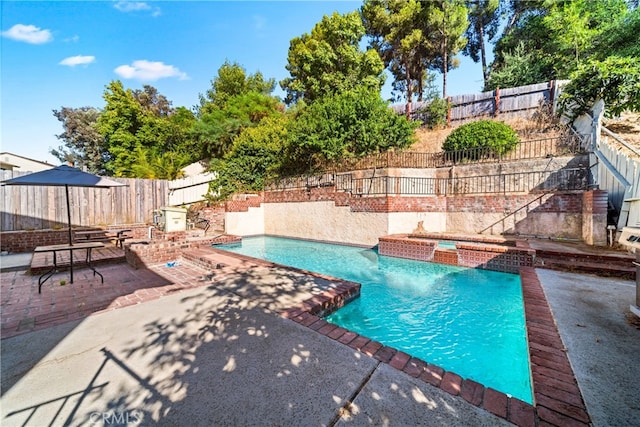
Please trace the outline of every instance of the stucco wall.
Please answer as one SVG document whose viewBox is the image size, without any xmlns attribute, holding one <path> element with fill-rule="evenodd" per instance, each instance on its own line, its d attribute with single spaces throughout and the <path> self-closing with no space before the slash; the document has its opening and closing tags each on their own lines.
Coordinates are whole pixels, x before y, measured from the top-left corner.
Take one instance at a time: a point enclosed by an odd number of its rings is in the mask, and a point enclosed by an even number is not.
<svg viewBox="0 0 640 427">
<path fill-rule="evenodd" d="M 417 228 L 418 222 L 422 221 L 424 230 L 432 232 L 445 232 L 447 220 L 445 212 L 393 212 L 389 214 L 389 221 L 388 234 L 412 233 Z"/>
<path fill-rule="evenodd" d="M 377 245 L 379 236 L 388 234 L 388 214 L 376 212 L 352 212 L 349 207 L 338 206 L 332 201 L 316 201 L 312 202 L 286 203 L 265 203 L 265 234 L 302 238 L 335 242 L 341 242 L 371 246 Z"/>
<path fill-rule="evenodd" d="M 225 232 L 232 235 L 241 236 L 260 235 L 265 234 L 265 217 L 264 213 L 265 209 L 264 205 L 257 207 L 250 207 L 245 211 L 227 211 L 225 217 Z"/>
<path fill-rule="evenodd" d="M 584 239 L 586 243 L 599 244 L 599 233 L 604 232 L 606 224 L 595 212 L 583 212 L 584 207 L 594 198 L 580 191 L 540 195 L 540 193 L 504 195 L 454 196 L 406 196 L 356 197 L 328 188 L 321 188 L 308 191 L 291 191 L 268 193 L 251 200 L 251 204 L 236 202 L 227 205 L 227 233 L 241 236 L 263 234 L 374 246 L 380 236 L 412 232 L 422 220 L 425 231 L 476 234 L 496 221 L 500 223 L 486 233 L 499 235 L 505 233 L 554 238 L 583 239 L 585 231 L 585 221 L 594 221 L 588 227 L 587 234 L 596 238 Z M 516 210 L 518 215 L 507 215 Z"/>
</svg>

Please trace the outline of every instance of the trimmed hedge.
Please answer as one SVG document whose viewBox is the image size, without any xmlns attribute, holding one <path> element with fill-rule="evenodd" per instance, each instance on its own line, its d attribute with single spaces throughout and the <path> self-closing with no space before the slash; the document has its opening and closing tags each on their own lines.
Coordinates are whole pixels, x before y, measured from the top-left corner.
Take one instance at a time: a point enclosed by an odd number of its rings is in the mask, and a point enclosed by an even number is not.
<svg viewBox="0 0 640 427">
<path fill-rule="evenodd" d="M 510 126 L 502 122 L 498 122 L 489 120 L 482 120 L 462 125 L 453 131 L 446 139 L 443 145 L 443 150 L 448 152 L 481 148 L 489 148 L 495 154 L 501 155 L 506 153 L 513 149 L 518 143 L 518 135 Z"/>
</svg>

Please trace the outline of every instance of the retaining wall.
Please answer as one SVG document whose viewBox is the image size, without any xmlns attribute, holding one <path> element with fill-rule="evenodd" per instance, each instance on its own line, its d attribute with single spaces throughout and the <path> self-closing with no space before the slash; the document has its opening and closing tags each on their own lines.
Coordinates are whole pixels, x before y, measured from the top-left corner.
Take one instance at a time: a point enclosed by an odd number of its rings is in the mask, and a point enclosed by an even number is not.
<svg viewBox="0 0 640 427">
<path fill-rule="evenodd" d="M 359 197 L 343 192 L 336 192 L 333 186 L 307 189 L 301 189 L 264 192 L 248 200 L 228 202 L 225 233 L 242 236 L 265 234 L 375 246 L 380 236 L 402 233 L 411 233 L 422 220 L 426 231 L 475 234 L 531 202 L 530 206 L 509 217 L 496 229 L 491 230 L 492 234 L 508 233 L 531 236 L 580 240 L 596 245 L 606 244 L 606 210 L 602 216 L 601 199 L 607 193 L 599 190 L 559 192 L 545 195 L 539 193 L 521 194 L 494 194 L 470 196 L 389 196 Z M 605 237 L 604 241 L 599 237 L 602 233 Z"/>
</svg>

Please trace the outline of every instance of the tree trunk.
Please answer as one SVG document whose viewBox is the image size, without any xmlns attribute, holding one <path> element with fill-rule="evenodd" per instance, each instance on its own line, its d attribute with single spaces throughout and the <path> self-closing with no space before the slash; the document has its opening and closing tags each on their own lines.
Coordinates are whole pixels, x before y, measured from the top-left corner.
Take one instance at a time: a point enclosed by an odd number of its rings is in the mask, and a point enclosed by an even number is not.
<svg viewBox="0 0 640 427">
<path fill-rule="evenodd" d="M 446 9 L 446 5 L 443 4 L 443 26 L 442 30 L 443 40 L 443 93 L 442 100 L 447 98 L 446 92 L 446 88 L 448 65 L 448 41 L 446 19 L 447 19 L 446 14 L 447 16 Z"/>
<path fill-rule="evenodd" d="M 407 102 L 405 106 L 405 112 L 407 120 L 410 120 L 411 113 L 412 93 L 412 86 L 410 72 L 406 62 L 405 63 L 405 68 L 406 90 L 407 91 L 406 98 Z"/>
<path fill-rule="evenodd" d="M 446 99 L 447 95 L 446 87 L 447 83 L 448 60 L 447 38 L 446 36 L 445 36 L 443 44 L 444 47 L 443 50 L 443 99 Z"/>
<path fill-rule="evenodd" d="M 480 47 L 481 49 L 481 57 L 483 77 L 484 83 L 484 87 L 487 88 L 488 78 L 488 72 L 486 62 L 486 53 L 484 39 L 484 29 L 482 23 L 478 30 Z"/>
</svg>

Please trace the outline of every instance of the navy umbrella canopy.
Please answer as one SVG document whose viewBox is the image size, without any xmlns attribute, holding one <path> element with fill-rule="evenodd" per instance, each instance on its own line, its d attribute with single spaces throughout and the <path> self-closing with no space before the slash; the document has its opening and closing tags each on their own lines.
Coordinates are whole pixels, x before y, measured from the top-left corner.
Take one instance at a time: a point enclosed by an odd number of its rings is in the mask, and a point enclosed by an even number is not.
<svg viewBox="0 0 640 427">
<path fill-rule="evenodd" d="M 57 167 L 41 171 L 7 180 L 1 183 L 5 185 L 22 185 L 45 186 L 64 186 L 66 196 L 67 212 L 69 231 L 69 244 L 72 245 L 73 241 L 71 233 L 71 216 L 68 186 L 81 187 L 101 187 L 105 188 L 127 185 L 109 179 L 88 173 L 76 168 L 65 165 L 61 165 Z"/>
<path fill-rule="evenodd" d="M 3 181 L 2 185 L 21 185 L 44 186 L 56 186 L 65 187 L 67 209 L 69 245 L 73 245 L 71 226 L 71 214 L 69 196 L 69 186 L 78 187 L 100 187 L 104 188 L 122 186 L 127 185 L 102 177 L 84 172 L 79 169 L 65 165 L 61 165 L 57 167 L 37 172 Z"/>
</svg>

